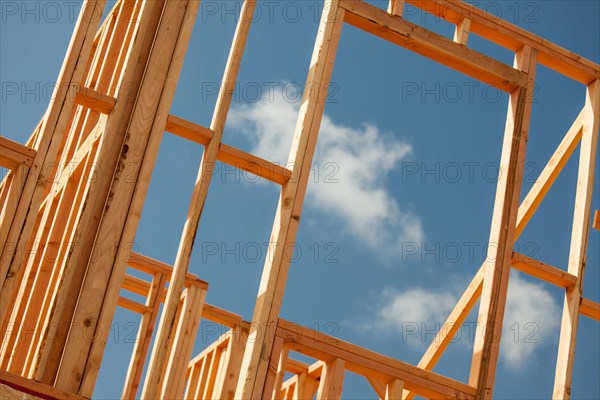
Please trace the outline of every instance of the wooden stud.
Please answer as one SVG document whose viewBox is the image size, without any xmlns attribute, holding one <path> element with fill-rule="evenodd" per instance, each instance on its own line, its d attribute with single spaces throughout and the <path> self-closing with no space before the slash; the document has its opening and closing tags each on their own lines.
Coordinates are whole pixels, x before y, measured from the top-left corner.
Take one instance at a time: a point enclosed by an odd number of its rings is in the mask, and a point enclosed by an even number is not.
<svg viewBox="0 0 600 400">
<path fill-rule="evenodd" d="M 211 126 L 213 137 L 205 149 L 202 159 L 180 242 L 167 297 L 162 313 L 143 392 L 143 398 L 153 398 L 157 397 L 158 383 L 162 364 L 165 359 L 166 351 L 165 347 L 171 331 L 174 316 L 178 299 L 188 267 L 198 226 L 208 191 L 226 119 L 242 57 L 243 51 L 250 27 L 254 10 L 256 4 L 255 0 L 246 0 L 243 6 L 231 49 Z"/>
<path fill-rule="evenodd" d="M 281 354 L 283 347 L 284 340 L 280 337 L 275 337 L 271 352 L 271 355 L 266 376 L 263 387 L 263 393 L 262 398 L 266 399 L 271 398 L 275 392 L 275 385 L 277 378 L 279 366 L 281 359 Z"/>
<path fill-rule="evenodd" d="M 64 392 L 49 385 L 34 381 L 12 373 L 8 372 L 4 370 L 0 370 L 0 384 L 15 388 L 21 392 L 32 394 L 37 397 L 54 399 L 69 400 L 86 400 L 85 398 L 66 392 Z"/>
<path fill-rule="evenodd" d="M 388 7 L 388 13 L 389 13 L 396 16 L 401 17 L 403 16 L 404 2 L 403 0 L 389 0 Z"/>
<path fill-rule="evenodd" d="M 143 313 L 129 366 L 126 377 L 121 396 L 122 399 L 135 399 L 137 394 L 141 377 L 152 335 L 158 314 L 160 303 L 160 294 L 163 292 L 165 284 L 165 276 L 159 273 L 153 277 L 152 283 L 148 291 L 145 305 L 149 310 Z M 118 304 L 122 306 L 120 300 Z"/>
<path fill-rule="evenodd" d="M 289 349 L 284 348 L 281 352 L 279 359 L 275 381 L 273 388 L 273 392 L 272 399 L 277 400 L 282 389 L 282 383 L 283 385 L 286 369 L 286 365 L 288 361 L 289 355 Z"/>
<path fill-rule="evenodd" d="M 471 21 L 469 18 L 462 18 L 457 24 L 455 29 L 454 38 L 453 37 L 454 42 L 465 46 L 468 44 L 468 40 L 469 36 Z"/>
<path fill-rule="evenodd" d="M 93 245 L 98 249 L 115 248 L 115 252 L 100 252 L 94 263 L 90 264 L 81 288 L 81 293 L 87 293 L 85 300 L 78 303 L 73 316 L 74 325 L 85 326 L 84 321 L 94 321 L 85 330 L 90 331 L 89 337 L 96 337 L 98 332 L 102 334 L 93 342 L 71 344 L 65 351 L 56 383 L 68 388 L 77 385 L 77 375 L 70 371 L 77 371 L 81 380 L 79 393 L 90 397 L 98 373 L 108 331 L 117 302 L 115 294 L 119 291 L 125 270 L 127 253 L 141 213 L 141 206 L 149 181 L 142 178 L 141 168 L 150 169 L 154 163 L 165 123 L 172 100 L 198 7 L 199 1 L 192 1 L 168 3 L 154 2 L 143 7 L 144 15 L 138 18 L 139 31 L 136 35 L 140 38 L 131 52 L 144 52 L 147 62 L 146 71 L 139 71 L 140 66 L 131 69 L 131 73 L 138 76 L 140 98 L 147 99 L 130 104 L 124 100 L 122 109 L 128 110 L 131 121 L 123 138 L 114 140 L 123 148 L 106 143 L 106 153 L 103 157 L 108 165 L 112 165 L 111 158 L 117 156 L 117 162 L 139 167 L 124 180 L 125 169 L 118 169 L 116 177 L 108 176 L 103 189 L 110 189 L 109 203 L 92 202 L 88 206 L 90 210 L 89 218 L 95 213 L 104 213 Z M 140 72 L 145 73 L 142 81 L 141 77 Z"/>
<path fill-rule="evenodd" d="M 107 224 L 106 218 L 100 218 L 110 204 L 106 204 L 113 179 L 112 171 L 116 170 L 122 154 L 122 145 L 134 108 L 142 104 L 124 101 L 117 93 L 117 104 L 106 120 L 106 126 L 96 154 L 96 161 L 102 163 L 104 173 L 88 182 L 82 205 L 78 214 L 77 227 L 72 235 L 61 275 L 61 285 L 55 297 L 52 313 L 47 322 L 49 327 L 47 335 L 57 339 L 45 343 L 40 350 L 40 358 L 35 375 L 38 380 L 45 382 L 54 382 L 57 387 L 90 397 L 92 393 L 81 387 L 81 381 L 92 371 L 99 369 L 100 363 L 99 357 L 88 361 L 89 348 L 94 343 L 103 342 L 108 334 L 108 329 L 102 330 L 102 334 L 93 343 L 86 338 L 96 337 L 95 331 L 98 325 L 98 315 L 90 312 L 95 304 L 102 301 L 102 293 L 107 287 L 101 283 L 109 274 L 96 275 L 95 270 L 111 267 L 99 259 L 89 262 L 93 249 L 101 248 L 100 257 L 106 257 L 107 250 L 117 243 L 106 245 L 98 243 L 108 238 L 98 231 L 100 220 Z M 153 38 L 156 25 L 149 23 L 153 16 L 154 7 L 160 7 L 160 2 L 152 2 L 135 21 L 137 28 L 137 39 L 131 45 L 129 63 L 124 66 L 122 80 L 140 85 L 152 42 L 147 36 Z M 58 327 L 73 327 L 68 334 L 57 335 Z M 112 46 L 122 47 L 123 43 L 107 39 Z M 85 294 L 81 296 L 82 301 L 76 302 L 72 300 L 80 296 L 82 289 Z M 118 296 L 114 296 L 113 300 L 116 308 Z M 72 340 L 69 346 L 64 347 L 67 340 Z M 87 266 L 93 268 L 88 272 Z M 100 279 L 92 284 L 95 278 Z M 109 59 L 104 62 L 114 62 Z"/>
<path fill-rule="evenodd" d="M 28 167 L 30 167 L 35 157 L 36 151 L 4 137 L 0 137 L 0 166 L 12 170 L 17 168 L 19 164 L 23 164 Z"/>
<path fill-rule="evenodd" d="M 381 399 L 385 399 L 386 395 L 387 385 L 381 381 L 377 379 L 368 376 L 364 378 L 366 378 L 379 397 Z"/>
<path fill-rule="evenodd" d="M 182 310 L 177 324 L 174 328 L 173 337 L 173 344 L 168 356 L 160 394 L 160 399 L 175 399 L 183 397 L 185 378 L 185 374 L 192 352 L 197 330 L 201 317 L 202 308 L 206 294 L 204 289 L 193 286 L 191 285 L 185 298 Z"/>
<path fill-rule="evenodd" d="M 525 152 L 532 104 L 531 102 L 536 69 L 536 51 L 526 46 L 515 55 L 515 67 L 528 74 L 529 83 L 527 87 L 515 90 L 510 97 L 500 168 L 502 175 L 498 181 L 487 256 L 484 265 L 484 275 L 477 329 L 475 337 L 469 384 L 477 388 L 478 397 L 488 399 L 492 397 L 506 299 L 517 217 L 525 158 Z"/>
<path fill-rule="evenodd" d="M 387 383 L 386 387 L 385 400 L 402 400 L 402 395 L 404 384 L 402 380 L 395 379 Z"/>
<path fill-rule="evenodd" d="M 471 32 L 476 34 L 492 42 L 516 52 L 524 46 L 530 47 L 538 52 L 538 62 L 564 75 L 587 85 L 600 77 L 600 65 L 582 57 L 502 19 L 482 9 L 462 0 L 405 0 L 407 3 L 452 23 L 456 23 L 464 17 L 471 19 Z"/>
<path fill-rule="evenodd" d="M 2 303 L 11 298 L 15 287 L 15 279 L 18 275 L 24 256 L 23 251 L 15 251 L 12 255 L 6 247 L 7 242 L 13 244 L 16 249 L 22 249 L 30 238 L 41 203 L 47 187 L 51 182 L 51 177 L 45 175 L 43 166 L 55 160 L 70 116 L 77 87 L 81 80 L 84 68 L 82 64 L 87 60 L 87 56 L 90 52 L 94 34 L 98 26 L 99 19 L 88 17 L 99 10 L 103 10 L 106 0 L 86 0 L 83 4 L 52 98 L 38 135 L 38 142 L 35 147 L 36 153 L 30 172 L 27 176 L 12 223 L 8 232 L 0 238 L 0 284 L 2 284 Z M 2 310 L 0 321 L 4 320 L 6 310 Z"/>
<path fill-rule="evenodd" d="M 334 359 L 334 360 L 325 364 L 324 373 L 321 379 L 317 394 L 317 400 L 335 400 L 341 398 L 344 376 L 344 360 L 338 359 Z"/>
<path fill-rule="evenodd" d="M 566 289 L 563 310 L 553 394 L 553 398 L 569 399 L 571 395 L 572 374 L 578 325 L 580 305 L 581 301 L 590 223 L 590 212 L 594 182 L 594 172 L 598 142 L 598 133 L 600 121 L 600 78 L 588 86 L 586 94 L 583 128 L 577 183 L 569 259 L 568 272 L 578 278 L 576 284 Z"/>
<path fill-rule="evenodd" d="M 284 253 L 295 240 L 307 184 L 326 98 L 333 67 L 337 46 L 341 32 L 344 10 L 340 8 L 338 0 L 326 0 L 315 45 L 290 153 L 288 165 L 293 165 L 295 177 L 283 186 L 279 201 L 267 252 L 253 317 L 252 324 L 241 370 L 241 376 L 236 393 L 236 398 L 260 398 L 263 394 L 263 388 L 275 339 L 272 327 L 277 323 L 291 258 Z"/>
</svg>

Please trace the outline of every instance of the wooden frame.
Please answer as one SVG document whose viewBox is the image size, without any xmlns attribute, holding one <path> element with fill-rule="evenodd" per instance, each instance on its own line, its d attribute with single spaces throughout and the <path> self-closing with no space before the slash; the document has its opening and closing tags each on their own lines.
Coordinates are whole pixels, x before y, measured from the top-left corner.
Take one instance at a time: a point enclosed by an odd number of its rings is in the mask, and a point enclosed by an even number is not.
<svg viewBox="0 0 600 400">
<path fill-rule="evenodd" d="M 244 0 L 210 128 L 170 115 L 171 104 L 198 9 L 199 0 L 166 1 L 118 0 L 104 21 L 87 17 L 89 9 L 104 10 L 105 0 L 85 0 L 49 108 L 25 146 L 0 137 L 0 166 L 10 169 L 0 188 L 0 265 L 2 340 L 0 351 L 0 382 L 50 398 L 91 398 L 116 306 L 141 314 L 141 323 L 121 397 L 135 399 L 142 383 L 144 362 L 150 357 L 142 391 L 142 398 L 313 398 L 340 398 L 345 370 L 364 376 L 381 399 L 409 399 L 415 396 L 488 399 L 492 396 L 510 268 L 565 289 L 565 296 L 554 388 L 555 398 L 569 398 L 579 315 L 600 320 L 600 305 L 582 296 L 584 270 L 590 225 L 600 229 L 598 210 L 591 223 L 591 203 L 600 117 L 600 66 L 460 0 L 390 0 L 386 11 L 361 0 L 325 0 L 290 154 L 291 170 L 223 143 L 224 127 L 257 0 Z M 416 367 L 331 337 L 315 341 L 315 332 L 279 318 L 290 260 L 283 253 L 295 241 L 312 161 L 338 43 L 344 22 L 510 93 L 501 164 L 504 173 L 499 181 L 490 232 L 490 253 L 447 319 L 451 329 L 440 332 Z M 212 169 L 218 160 L 282 186 L 252 322 L 204 302 L 209 285 L 188 271 L 194 241 L 211 181 Z M 164 131 L 205 146 L 174 266 L 131 252 L 129 245 L 133 240 Z M 585 105 L 535 183 L 519 206 L 534 79 L 538 63 L 587 86 Z M 564 270 L 512 251 L 513 246 L 578 145 L 581 149 L 568 267 Z M 480 298 L 481 302 L 469 382 L 464 384 L 431 372 L 451 340 Z M 403 19 L 406 3 L 455 24 L 454 36 L 449 39 Z M 232 328 L 192 359 L 195 334 L 202 317 Z M 469 48 L 469 36 L 478 35 L 516 53 L 513 67 Z M 310 366 L 289 357 L 292 350 L 318 359 Z M 128 267 L 150 274 L 149 281 L 127 274 Z M 123 179 L 125 165 L 137 166 L 128 183 Z M 144 304 L 130 299 L 122 290 L 144 296 Z M 67 171 L 60 170 L 66 164 L 76 165 Z M 157 322 L 156 340 L 150 341 Z"/>
</svg>

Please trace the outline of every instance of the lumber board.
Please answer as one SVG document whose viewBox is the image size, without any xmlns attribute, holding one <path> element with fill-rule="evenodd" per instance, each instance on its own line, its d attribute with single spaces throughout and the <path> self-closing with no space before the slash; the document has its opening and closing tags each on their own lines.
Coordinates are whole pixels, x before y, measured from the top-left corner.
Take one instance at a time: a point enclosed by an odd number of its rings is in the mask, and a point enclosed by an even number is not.
<svg viewBox="0 0 600 400">
<path fill-rule="evenodd" d="M 514 241 L 516 241 L 521 234 L 540 204 L 548 190 L 552 185 L 579 141 L 582 124 L 583 110 L 576 119 L 545 167 L 519 207 L 516 224 Z M 484 265 L 482 264 L 475 276 L 451 312 L 444 324 L 452 327 L 451 329 L 439 331 L 418 364 L 421 368 L 432 370 L 455 334 L 466 318 L 480 297 L 483 278 L 482 272 Z M 404 389 L 403 400 L 411 400 L 415 395 Z M 565 284 L 571 279 L 567 272 Z"/>
<path fill-rule="evenodd" d="M 102 329 L 102 335 L 95 336 L 99 315 L 81 315 L 92 305 L 102 300 L 103 281 L 107 275 L 97 276 L 95 271 L 113 266 L 96 259 L 90 264 L 91 244 L 98 248 L 99 242 L 105 238 L 98 230 L 100 222 L 105 220 L 102 216 L 107 209 L 115 209 L 107 203 L 115 170 L 121 157 L 123 141 L 126 135 L 133 110 L 138 104 L 130 101 L 118 101 L 113 111 L 105 119 L 105 127 L 95 155 L 95 161 L 101 163 L 104 173 L 86 183 L 83 203 L 77 213 L 77 223 L 71 243 L 85 243 L 86 246 L 69 246 L 66 258 L 63 262 L 63 271 L 60 288 L 57 293 L 48 323 L 48 335 L 58 339 L 46 343 L 42 350 L 35 378 L 47 382 L 53 382 L 58 387 L 90 397 L 92 389 L 82 387 L 82 381 L 99 368 L 101 356 L 88 362 L 89 347 L 106 340 L 103 336 L 108 335 L 108 329 Z M 129 46 L 128 64 L 124 65 L 119 78 L 128 83 L 127 92 L 136 91 L 140 84 L 152 42 L 145 39 L 154 37 L 153 24 L 149 23 L 156 3 L 152 2 L 132 23 L 136 30 L 136 39 L 128 44 L 108 33 L 99 43 L 99 51 L 106 53 L 113 47 Z M 103 81 L 107 73 L 112 76 L 114 71 L 105 71 L 101 68 L 108 63 L 114 65 L 115 59 L 95 59 L 89 78 Z M 110 26 L 131 25 L 125 13 L 111 16 Z M 57 328 L 65 326 L 78 327 L 69 331 L 68 335 L 55 336 Z M 89 281 L 99 278 L 87 294 Z M 116 241 L 107 246 L 102 245 L 103 249 L 114 248 Z M 84 337 L 96 337 L 95 341 L 84 340 Z M 66 341 L 73 339 L 69 346 L 65 346 Z M 115 307 L 118 300 L 116 295 L 114 299 Z M 72 301 L 78 298 L 82 301 Z"/>
<path fill-rule="evenodd" d="M 231 146 L 222 143 L 217 154 L 217 160 L 265 179 L 281 185 L 285 184 L 292 177 L 292 171 L 286 168 Z M 175 116 L 169 115 L 165 129 L 166 131 L 199 144 L 206 145 L 211 141 L 214 132 L 210 129 Z"/>
<path fill-rule="evenodd" d="M 468 18 L 462 18 L 456 26 L 453 40 L 457 43 L 466 46 L 468 43 L 468 39 L 469 37 L 471 20 Z"/>
<path fill-rule="evenodd" d="M 592 227 L 597 230 L 600 230 L 600 210 L 596 210 L 594 214 L 593 222 L 593 226 Z"/>
<path fill-rule="evenodd" d="M 597 321 L 600 321 L 600 304 L 591 300 L 582 297 L 582 299 L 579 310 L 581 314 L 586 316 Z"/>
<path fill-rule="evenodd" d="M 576 276 L 560 269 L 519 253 L 513 251 L 511 266 L 515 269 L 554 285 L 564 288 L 568 288 L 576 284 L 577 280 Z"/>
<path fill-rule="evenodd" d="M 123 296 L 120 296 L 118 300 L 118 305 L 128 310 L 141 314 L 150 313 L 152 310 L 152 308 Z"/>
<path fill-rule="evenodd" d="M 23 164 L 28 167 L 30 167 L 35 157 L 36 151 L 33 149 L 13 141 L 0 135 L 0 166 L 12 170 L 16 169 L 19 164 Z"/>
<path fill-rule="evenodd" d="M 387 383 L 386 388 L 385 396 L 385 400 L 399 400 L 402 398 L 402 394 L 404 385 L 403 381 L 395 379 Z"/>
<path fill-rule="evenodd" d="M 326 363 L 324 367 L 324 372 L 321 378 L 317 394 L 317 400 L 341 399 L 345 369 L 344 366 L 344 360 L 338 358 Z"/>
<path fill-rule="evenodd" d="M 263 394 L 263 389 L 275 340 L 272 330 L 256 328 L 274 326 L 278 319 L 291 258 L 286 256 L 285 250 L 289 245 L 294 243 L 300 218 L 309 175 L 325 103 L 327 90 L 331 77 L 338 43 L 341 32 L 344 10 L 339 7 L 338 0 L 327 0 L 324 5 L 304 92 L 288 160 L 288 165 L 293 165 L 295 178 L 282 187 L 266 257 L 252 320 L 252 325 L 241 370 L 241 376 L 236 393 L 236 398 L 260 398 Z"/>
<path fill-rule="evenodd" d="M 401 17 L 403 16 L 404 4 L 404 0 L 389 0 L 388 7 L 388 13 Z"/>
<path fill-rule="evenodd" d="M 164 274 L 169 281 L 172 277 L 173 267 L 168 264 L 136 252 L 131 252 L 128 258 L 127 264 L 134 268 L 151 275 Z M 196 275 L 188 272 L 185 277 L 185 281 L 184 285 L 187 286 L 194 285 L 202 288 L 208 291 L 209 283 L 201 279 Z"/>
<path fill-rule="evenodd" d="M 576 193 L 569 253 L 568 272 L 577 277 L 577 282 L 572 286 L 566 289 L 565 293 L 559 341 L 553 393 L 553 398 L 570 399 L 571 393 L 572 375 L 582 293 L 590 224 L 590 217 L 592 197 L 594 185 L 594 173 L 598 140 L 598 133 L 600 122 L 600 78 L 587 87 L 584 109 L 584 117 L 580 156 L 578 169 Z"/>
<path fill-rule="evenodd" d="M 165 123 L 171 104 L 196 15 L 199 0 L 177 2 L 159 2 L 153 2 L 141 8 L 144 15 L 137 18 L 138 31 L 133 36 L 132 49 L 128 50 L 126 71 L 131 71 L 139 88 L 136 101 L 126 105 L 128 111 L 123 121 L 128 120 L 126 135 L 119 137 L 123 132 L 115 131 L 115 144 L 106 143 L 105 157 L 108 165 L 118 167 L 122 162 L 137 167 L 125 177 L 124 169 L 116 168 L 114 177 L 109 175 L 101 188 L 109 190 L 105 203 L 95 202 L 88 216 L 92 217 L 94 212 L 102 213 L 102 220 L 97 226 L 96 246 L 101 249 L 117 246 L 118 252 L 103 252 L 88 268 L 80 292 L 89 294 L 78 302 L 73 318 L 76 323 L 88 320 L 98 321 L 89 328 L 94 338 L 99 331 L 103 336 L 93 342 L 81 343 L 77 346 L 71 345 L 66 349 L 57 383 L 76 382 L 68 371 L 75 370 L 83 371 L 79 393 L 91 396 L 100 365 L 94 361 L 102 358 L 108 331 L 117 303 L 117 297 L 126 267 L 126 255 L 133 240 L 149 181 L 147 177 L 155 162 Z M 144 53 L 143 62 L 129 65 L 137 61 L 136 52 Z M 118 97 L 126 95 L 120 91 Z M 116 108 L 109 117 L 115 114 Z"/>
<path fill-rule="evenodd" d="M 197 330 L 199 326 L 203 306 L 206 295 L 206 290 L 193 286 L 185 290 L 187 291 L 178 323 L 174 327 L 174 338 L 172 347 L 169 351 L 163 383 L 160 394 L 160 398 L 169 399 L 175 399 L 182 398 L 184 390 L 185 376 L 193 348 Z"/>
<path fill-rule="evenodd" d="M 149 310 L 143 313 L 127 373 L 121 396 L 122 399 L 135 399 L 137 394 L 143 369 L 146 359 L 156 320 L 158 315 L 160 303 L 160 292 L 163 290 L 165 282 L 165 275 L 159 273 L 153 277 L 149 290 L 147 290 L 145 307 Z"/>
<path fill-rule="evenodd" d="M 48 186 L 51 181 L 42 167 L 49 162 L 56 160 L 60 145 L 65 134 L 66 126 L 70 118 L 77 86 L 80 84 L 83 75 L 84 65 L 91 50 L 94 34 L 98 26 L 99 21 L 85 16 L 89 10 L 103 10 L 107 0 L 87 0 L 83 4 L 52 96 L 53 101 L 49 105 L 39 132 L 35 148 L 36 152 L 30 173 L 27 176 L 9 232 L 6 236 L 2 236 L 0 264 L 0 281 L 2 285 L 2 303 L 6 304 L 5 299 L 11 298 L 15 287 L 15 280 L 19 273 L 24 255 L 20 252 L 10 256 L 6 253 L 6 243 L 14 243 L 17 249 L 30 239 L 35 223 L 37 214 Z M 1 310 L 0 321 L 5 318 L 5 310 Z"/>
<path fill-rule="evenodd" d="M 75 103 L 82 106 L 103 114 L 108 114 L 112 111 L 115 106 L 117 100 L 113 97 L 102 94 L 97 91 L 87 87 L 80 87 L 77 92 L 75 98 Z"/>
<path fill-rule="evenodd" d="M 527 73 L 529 82 L 526 88 L 520 88 L 511 93 L 507 115 L 500 167 L 503 173 L 498 181 L 490 232 L 488 251 L 484 266 L 484 277 L 469 380 L 469 384 L 477 388 L 478 397 L 485 399 L 492 398 L 500 344 L 500 340 L 511 265 L 512 249 L 515 239 L 515 235 L 525 159 L 525 153 L 529 127 L 536 66 L 536 51 L 526 46 L 515 55 L 515 67 Z"/>
<path fill-rule="evenodd" d="M 442 398 L 459 398 L 470 399 L 474 398 L 476 390 L 468 385 L 395 359 L 377 353 L 300 325 L 295 323 L 280 319 L 277 326 L 277 335 L 284 338 L 286 348 L 321 360 L 326 359 L 338 358 L 345 361 L 345 369 L 363 376 L 367 376 L 387 382 L 396 379 L 404 380 L 406 388 L 424 397 Z"/>
<path fill-rule="evenodd" d="M 527 76 L 522 72 L 494 59 L 403 19 L 390 14 L 379 8 L 359 0 L 341 0 L 340 5 L 346 10 L 344 21 L 360 29 L 445 65 L 506 92 L 511 92 L 520 87 L 527 86 Z"/>
<path fill-rule="evenodd" d="M 0 370 L 0 383 L 1 383 L 18 390 L 38 397 L 45 398 L 67 400 L 86 400 L 85 398 L 66 392 L 60 390 L 49 385 L 31 380 L 4 370 Z"/>
<path fill-rule="evenodd" d="M 254 0 L 246 0 L 242 6 L 241 15 L 236 28 L 221 87 L 210 128 L 213 132 L 213 136 L 210 142 L 205 148 L 192 195 L 175 262 L 168 292 L 161 317 L 142 395 L 147 398 L 155 398 L 158 393 L 158 382 L 160 378 L 162 366 L 166 355 L 166 348 L 174 319 L 179 296 L 188 267 L 200 219 L 208 191 L 230 104 L 253 14 L 254 8 L 256 4 Z"/>
<path fill-rule="evenodd" d="M 432 14 L 452 23 L 456 23 L 465 16 L 471 20 L 471 32 L 476 34 L 492 42 L 516 52 L 524 46 L 528 46 L 538 51 L 538 62 L 570 78 L 587 85 L 600 77 L 600 65 L 563 48 L 543 38 L 493 15 L 473 5 L 461 0 L 405 0 L 409 3 Z"/>
</svg>

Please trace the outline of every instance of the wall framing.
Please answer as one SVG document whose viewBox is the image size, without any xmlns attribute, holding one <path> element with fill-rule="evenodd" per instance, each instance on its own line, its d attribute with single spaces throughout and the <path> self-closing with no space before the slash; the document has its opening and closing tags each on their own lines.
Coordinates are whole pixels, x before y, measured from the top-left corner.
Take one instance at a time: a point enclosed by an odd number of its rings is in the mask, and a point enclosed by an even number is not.
<svg viewBox="0 0 600 400">
<path fill-rule="evenodd" d="M 360 0 L 325 0 L 290 153 L 291 170 L 222 143 L 225 123 L 257 0 L 244 0 L 210 127 L 198 125 L 169 114 L 200 0 L 163 1 L 119 0 L 102 23 L 91 10 L 104 9 L 106 0 L 85 0 L 49 108 L 25 145 L 0 138 L 0 165 L 11 170 L 0 186 L 0 264 L 2 343 L 0 350 L 0 383 L 51 398 L 91 398 L 116 306 L 139 313 L 143 319 L 121 397 L 134 399 L 140 387 L 142 398 L 302 398 L 316 395 L 318 399 L 340 398 L 345 370 L 364 376 L 381 399 L 409 399 L 417 395 L 430 398 L 492 399 L 509 275 L 511 267 L 564 289 L 565 293 L 553 397 L 570 399 L 573 362 L 580 314 L 599 321 L 600 305 L 582 296 L 589 230 L 592 224 L 592 197 L 600 115 L 600 66 L 459 0 L 390 0 L 387 11 Z M 447 319 L 452 328 L 439 333 L 416 367 L 334 338 L 316 341 L 312 330 L 279 318 L 290 262 L 283 251 L 295 241 L 337 47 L 346 23 L 510 93 L 501 162 L 504 173 L 498 183 L 490 232 L 490 253 Z M 252 322 L 204 302 L 209 285 L 187 271 L 216 160 L 243 169 L 282 186 Z M 174 266 L 130 252 L 164 130 L 205 146 Z M 539 63 L 586 86 L 585 104 L 530 191 L 519 205 L 536 67 Z M 580 152 L 568 267 L 566 271 L 512 251 L 513 246 L 578 145 Z M 432 372 L 448 344 L 479 299 L 478 327 L 495 327 L 477 331 L 468 383 L 459 382 Z M 456 25 L 452 40 L 401 18 L 406 2 Z M 192 359 L 192 346 L 202 317 L 230 327 L 231 331 Z M 513 67 L 467 47 L 470 33 L 478 35 L 516 53 Z M 320 360 L 308 366 L 290 357 L 291 350 Z M 128 267 L 144 271 L 153 277 L 148 282 L 127 274 Z M 122 289 L 145 296 L 144 305 L 120 295 Z M 124 165 L 137 165 L 134 175 L 124 180 Z M 78 166 L 61 176 L 60 165 L 71 163 Z M 142 368 L 148 356 L 150 364 L 142 384 Z M 156 320 L 158 324 L 155 343 L 149 343 Z M 598 211 L 593 223 L 598 230 Z M 284 381 L 285 371 L 294 375 Z M 97 251 L 115 246 L 112 252 Z"/>
</svg>

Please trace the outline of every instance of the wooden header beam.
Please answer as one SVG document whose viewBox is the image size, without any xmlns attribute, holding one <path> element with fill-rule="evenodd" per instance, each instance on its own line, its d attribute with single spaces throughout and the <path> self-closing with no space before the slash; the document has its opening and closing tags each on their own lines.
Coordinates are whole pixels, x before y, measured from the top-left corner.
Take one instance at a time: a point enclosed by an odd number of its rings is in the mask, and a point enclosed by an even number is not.
<svg viewBox="0 0 600 400">
<path fill-rule="evenodd" d="M 344 21 L 360 29 L 422 55 L 504 91 L 511 92 L 517 88 L 527 86 L 527 74 L 485 55 L 412 23 L 390 14 L 379 8 L 362 1 L 350 0 L 342 0 L 339 5 L 346 10 Z"/>
<path fill-rule="evenodd" d="M 23 164 L 28 167 L 32 165 L 36 152 L 35 150 L 23 145 L 1 136 L 0 137 L 0 166 L 11 170 L 15 169 L 18 165 Z"/>
<path fill-rule="evenodd" d="M 29 379 L 23 377 L 0 369 L 0 383 L 22 392 L 46 399 L 67 400 L 87 400 L 86 398 L 66 392 L 49 385 Z"/>
<path fill-rule="evenodd" d="M 490 41 L 515 52 L 525 45 L 537 50 L 539 63 L 583 84 L 587 85 L 600 77 L 600 65 L 563 48 L 538 36 L 472 5 L 462 0 L 405 0 L 410 4 L 456 25 L 464 18 L 470 19 L 470 31 Z"/>
</svg>

